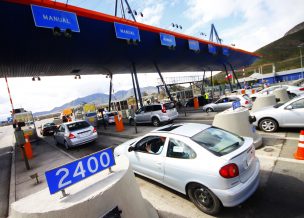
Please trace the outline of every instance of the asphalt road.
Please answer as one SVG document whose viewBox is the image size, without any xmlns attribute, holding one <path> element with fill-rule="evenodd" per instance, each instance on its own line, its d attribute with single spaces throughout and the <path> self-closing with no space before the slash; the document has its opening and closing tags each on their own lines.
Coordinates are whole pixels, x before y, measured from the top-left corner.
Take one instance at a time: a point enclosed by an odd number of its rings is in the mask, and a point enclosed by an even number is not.
<svg viewBox="0 0 304 218">
<path fill-rule="evenodd" d="M 304 217 L 304 211 L 301 206 L 302 206 L 304 198 L 304 164 L 281 161 L 277 160 L 271 171 L 261 171 L 263 175 L 267 174 L 267 180 L 261 180 L 260 186 L 254 195 L 241 205 L 231 208 L 224 208 L 218 217 L 292 217 Z M 155 208 L 162 211 L 170 211 L 180 216 L 189 217 L 210 217 L 199 210 L 189 201 L 187 197 L 153 181 L 140 176 L 136 176 L 136 179 L 140 187 L 143 197 L 150 201 Z M 67 151 L 62 145 L 58 147 L 76 158 L 84 156 L 109 146 L 115 146 L 127 140 L 122 138 L 106 136 L 100 136 L 96 143 L 79 147 Z M 52 137 L 47 137 L 47 140 L 52 143 Z"/>
<path fill-rule="evenodd" d="M 0 127 L 0 217 L 7 217 L 8 213 L 9 199 L 10 178 L 11 170 L 12 150 L 13 146 L 12 148 L 13 138 L 12 140 L 13 128 L 10 126 Z"/>
</svg>

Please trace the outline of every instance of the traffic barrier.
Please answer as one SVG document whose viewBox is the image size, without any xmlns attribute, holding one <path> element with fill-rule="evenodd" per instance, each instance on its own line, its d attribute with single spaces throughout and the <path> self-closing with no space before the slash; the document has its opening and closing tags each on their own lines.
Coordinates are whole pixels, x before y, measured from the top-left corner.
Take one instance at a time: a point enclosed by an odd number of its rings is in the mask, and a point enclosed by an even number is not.
<svg viewBox="0 0 304 218">
<path fill-rule="evenodd" d="M 194 103 L 194 109 L 199 109 L 199 104 L 198 97 L 194 97 L 193 101 Z"/>
<path fill-rule="evenodd" d="M 244 90 L 243 88 L 241 91 L 241 94 L 245 94 L 246 92 L 245 88 Z"/>
<path fill-rule="evenodd" d="M 119 132 L 125 131 L 124 130 L 124 126 L 122 116 L 121 114 L 117 114 L 119 115 L 115 115 L 114 118 L 116 127 L 116 131 Z"/>
<path fill-rule="evenodd" d="M 302 160 L 304 160 L 304 130 L 301 130 L 300 133 L 298 146 L 296 154 L 295 152 L 294 155 L 295 159 Z"/>
<path fill-rule="evenodd" d="M 255 94 L 255 89 L 252 89 L 251 92 L 253 94 Z"/>
<path fill-rule="evenodd" d="M 25 141 L 24 148 L 25 154 L 27 158 L 28 159 L 32 159 L 33 157 L 32 149 L 30 141 L 30 136 L 27 134 L 24 135 Z"/>
<path fill-rule="evenodd" d="M 282 88 L 280 88 L 275 90 L 274 90 L 273 94 L 274 94 L 276 98 L 280 99 L 279 103 L 280 102 L 281 103 L 285 103 L 290 100 L 286 89 Z"/>
<path fill-rule="evenodd" d="M 266 107 L 275 105 L 276 104 L 276 100 L 274 95 L 268 95 L 264 96 L 261 96 L 257 97 L 253 104 L 253 106 L 251 112 L 254 112 Z"/>
<path fill-rule="evenodd" d="M 262 144 L 262 137 L 257 133 L 255 128 L 251 123 L 250 114 L 247 108 L 237 108 L 234 110 L 231 108 L 215 115 L 212 126 L 218 127 L 236 134 L 242 136 L 249 137 L 253 138 L 253 143 L 255 147 L 255 148 L 259 148 Z"/>
</svg>

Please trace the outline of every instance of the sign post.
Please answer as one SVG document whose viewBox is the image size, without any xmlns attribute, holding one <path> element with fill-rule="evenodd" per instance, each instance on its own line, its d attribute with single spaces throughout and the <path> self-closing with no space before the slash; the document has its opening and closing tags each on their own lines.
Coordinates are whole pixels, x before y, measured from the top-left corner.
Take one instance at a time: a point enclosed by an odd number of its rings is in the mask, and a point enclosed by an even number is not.
<svg viewBox="0 0 304 218">
<path fill-rule="evenodd" d="M 114 24 L 116 36 L 116 38 L 128 40 L 137 41 L 138 41 L 139 43 L 140 39 L 139 29 L 136 27 L 115 22 Z"/>
<path fill-rule="evenodd" d="M 56 168 L 45 172 L 46 179 L 49 189 L 51 195 L 60 191 L 61 191 L 64 198 L 68 195 L 65 191 L 65 187 L 66 188 L 91 176 L 99 172 L 109 168 L 110 172 L 114 172 L 110 168 L 115 165 L 115 161 L 112 148 L 108 148 L 103 150 L 69 163 Z"/>
<path fill-rule="evenodd" d="M 175 37 L 172 35 L 161 33 L 160 34 L 161 45 L 171 47 L 175 47 L 176 45 Z"/>
</svg>

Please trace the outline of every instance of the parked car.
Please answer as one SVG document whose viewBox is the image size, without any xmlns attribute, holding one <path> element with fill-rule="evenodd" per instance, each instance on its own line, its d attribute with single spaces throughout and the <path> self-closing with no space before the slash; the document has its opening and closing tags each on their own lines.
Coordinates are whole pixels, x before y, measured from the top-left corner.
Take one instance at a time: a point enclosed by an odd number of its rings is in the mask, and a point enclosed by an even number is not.
<svg viewBox="0 0 304 218">
<path fill-rule="evenodd" d="M 118 113 L 117 111 L 113 111 L 111 112 L 105 112 L 104 116 L 105 120 L 107 120 L 108 123 L 111 124 L 115 123 L 115 121 L 114 117 L 119 114 Z"/>
<path fill-rule="evenodd" d="M 95 127 L 97 126 L 97 122 L 98 118 L 97 117 L 97 113 L 95 112 L 89 112 L 85 114 L 85 120 L 93 126 Z"/>
<path fill-rule="evenodd" d="M 135 122 L 138 123 L 151 123 L 155 126 L 159 126 L 161 123 L 166 122 L 172 121 L 178 117 L 178 113 L 176 109 L 175 104 L 172 102 L 168 102 L 170 103 L 154 104 L 144 106 L 136 111 L 134 115 L 134 118 L 130 116 L 129 119 L 129 123 L 133 126 Z"/>
<path fill-rule="evenodd" d="M 80 120 L 82 121 L 77 121 L 65 123 L 61 124 L 58 130 L 55 132 L 54 137 L 56 144 L 63 144 L 66 148 L 67 149 L 84 144 L 97 140 L 98 137 L 96 128 L 91 125 L 86 121 Z"/>
<path fill-rule="evenodd" d="M 279 88 L 281 88 L 286 89 L 288 94 L 290 98 L 295 98 L 293 97 L 299 96 L 303 94 L 304 94 L 304 87 L 293 86 L 289 85 L 275 85 L 277 86 L 273 86 L 263 89 L 260 91 L 254 94 L 250 95 L 250 97 L 254 102 L 257 97 L 266 95 L 271 94 L 273 94 L 273 91 Z"/>
<path fill-rule="evenodd" d="M 43 136 L 49 135 L 53 135 L 57 129 L 57 127 L 55 123 L 46 123 L 41 126 L 40 134 Z"/>
<path fill-rule="evenodd" d="M 304 94 L 291 100 L 285 103 L 280 103 L 274 106 L 264 108 L 251 114 L 256 117 L 256 122 L 253 123 L 253 125 L 258 126 L 262 130 L 266 132 L 274 132 L 280 127 L 304 127 Z"/>
<path fill-rule="evenodd" d="M 222 97 L 213 103 L 208 104 L 204 106 L 203 105 L 203 110 L 207 112 L 218 112 L 223 111 L 231 107 L 232 107 L 233 102 L 238 101 L 240 101 L 241 106 L 251 109 L 252 107 L 252 101 L 247 94 L 242 94 L 244 95 L 231 95 Z"/>
<path fill-rule="evenodd" d="M 54 122 L 57 127 L 58 128 L 62 123 L 62 119 L 58 117 L 55 117 L 53 120 L 53 124 Z"/>
<path fill-rule="evenodd" d="M 242 203 L 254 193 L 259 184 L 259 174 L 260 168 L 259 161 L 255 156 L 255 150 L 252 138 L 242 137 L 218 128 L 203 124 L 187 123 L 180 124 L 168 125 L 157 129 L 141 137 L 127 141 L 114 149 L 114 155 L 118 156 L 123 154 L 127 156 L 135 173 L 142 175 L 189 196 L 190 200 L 201 210 L 206 213 L 213 215 L 219 212 L 222 205 L 226 207 L 232 207 Z"/>
<path fill-rule="evenodd" d="M 207 100 L 203 97 L 205 96 L 198 96 L 199 106 L 204 106 L 207 102 Z M 187 107 L 194 107 L 194 98 L 192 98 L 190 99 L 186 102 L 184 106 Z"/>
</svg>

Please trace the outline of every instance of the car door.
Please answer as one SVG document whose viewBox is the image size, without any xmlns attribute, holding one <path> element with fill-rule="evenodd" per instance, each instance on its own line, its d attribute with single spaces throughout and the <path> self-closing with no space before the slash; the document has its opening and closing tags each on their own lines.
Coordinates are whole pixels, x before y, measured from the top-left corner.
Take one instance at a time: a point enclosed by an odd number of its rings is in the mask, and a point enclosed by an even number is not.
<svg viewBox="0 0 304 218">
<path fill-rule="evenodd" d="M 193 178 L 194 173 L 193 168 L 197 167 L 196 158 L 196 152 L 191 148 L 190 143 L 186 142 L 181 139 L 171 137 L 168 139 L 168 143 L 165 162 L 164 167 L 164 183 L 168 186 L 181 191 L 184 192 L 185 188 L 185 182 Z"/>
<path fill-rule="evenodd" d="M 215 111 L 222 111 L 228 108 L 229 108 L 229 104 L 231 108 L 231 104 L 233 103 L 229 102 L 229 101 L 228 97 L 224 97 L 224 98 L 219 99 L 216 103 Z"/>
<path fill-rule="evenodd" d="M 56 141 L 61 144 L 65 143 L 64 142 L 65 129 L 65 125 L 61 125 L 58 130 L 55 136 L 56 137 Z"/>
<path fill-rule="evenodd" d="M 134 151 L 128 152 L 128 157 L 131 163 L 134 170 L 140 174 L 142 174 L 151 179 L 161 182 L 163 181 L 164 166 L 165 150 L 164 148 L 166 144 L 166 138 L 155 135 L 151 135 L 141 139 L 134 147 L 135 149 Z M 147 145 L 151 145 L 153 142 L 154 143 L 153 145 L 160 145 L 158 151 L 156 152 L 150 152 L 146 150 Z"/>
<path fill-rule="evenodd" d="M 145 109 L 145 106 L 141 108 L 136 112 L 136 122 L 139 123 L 143 122 L 143 118 Z"/>
<path fill-rule="evenodd" d="M 283 110 L 283 114 L 282 115 L 284 122 L 281 126 L 292 127 L 304 127 L 304 98 L 302 98 L 286 106 Z"/>
<path fill-rule="evenodd" d="M 153 106 L 149 105 L 150 106 L 146 106 L 143 114 L 142 115 L 142 119 L 144 123 L 152 122 L 151 121 L 151 117 Z"/>
</svg>

